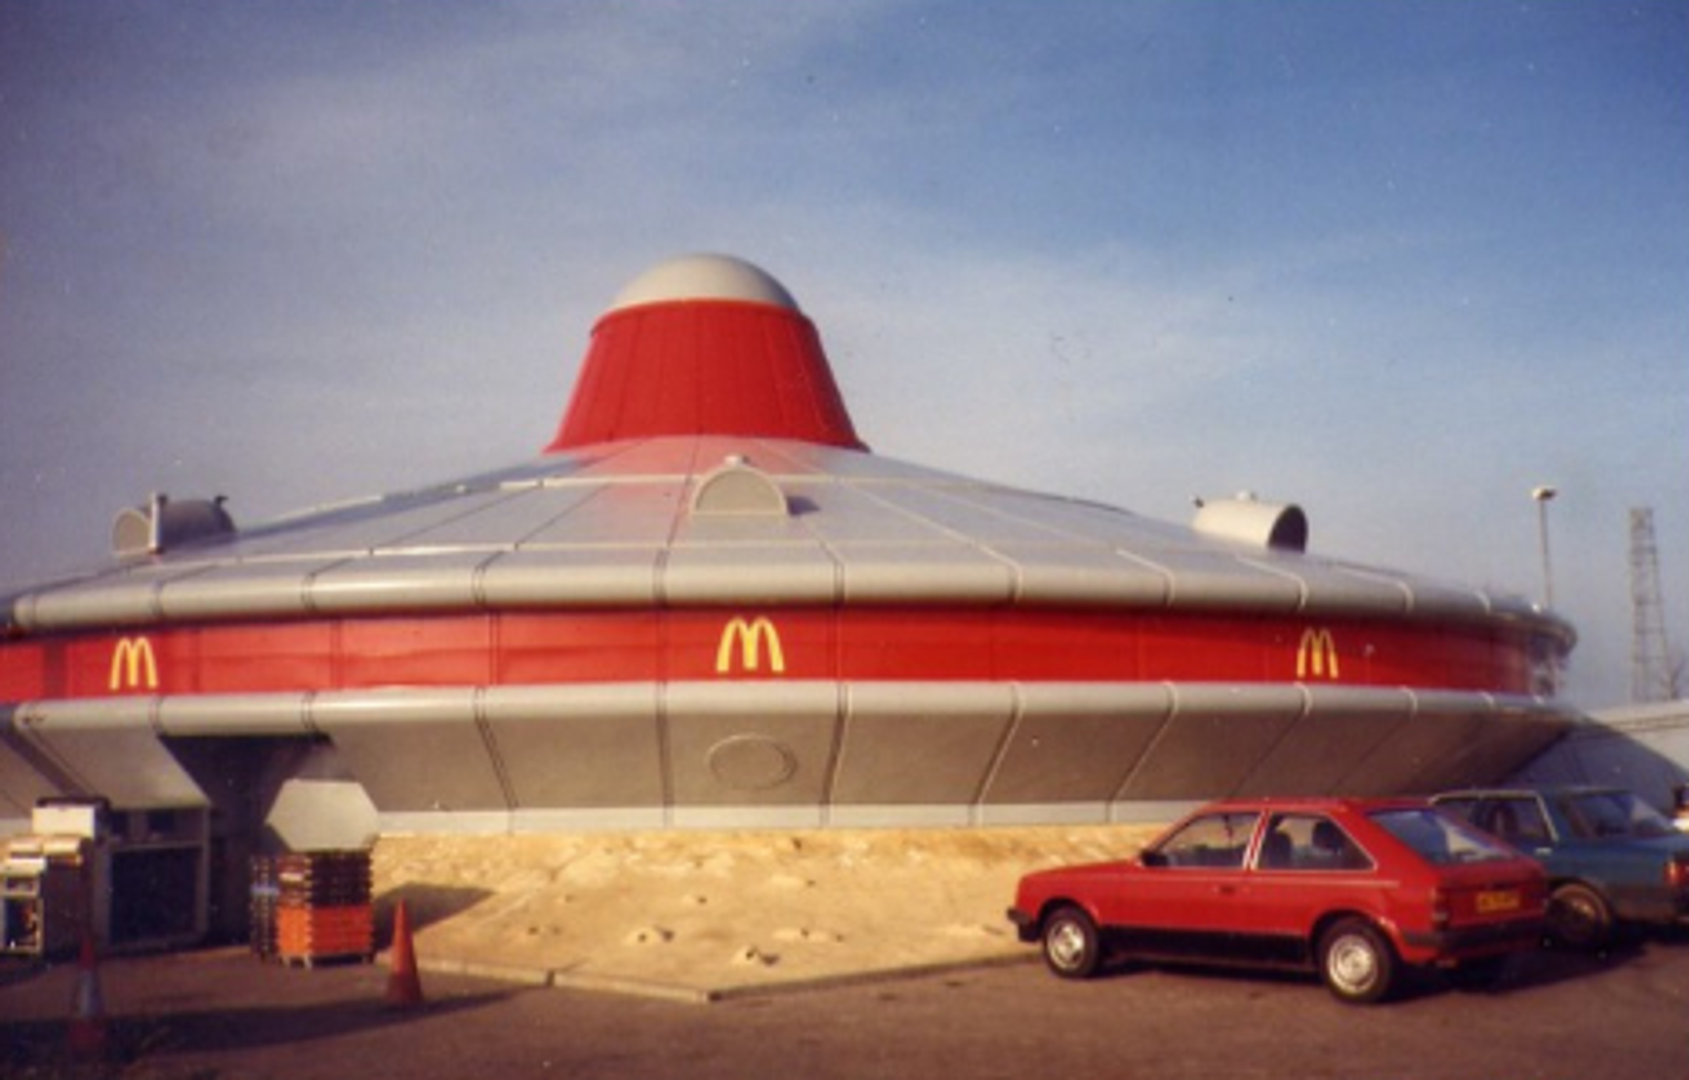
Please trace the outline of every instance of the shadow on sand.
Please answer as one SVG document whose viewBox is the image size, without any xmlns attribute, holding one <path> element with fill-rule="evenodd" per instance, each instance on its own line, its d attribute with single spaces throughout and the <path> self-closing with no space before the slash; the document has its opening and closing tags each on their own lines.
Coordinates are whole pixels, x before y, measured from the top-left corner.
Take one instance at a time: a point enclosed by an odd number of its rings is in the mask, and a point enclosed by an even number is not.
<svg viewBox="0 0 1689 1080">
<path fill-rule="evenodd" d="M 401 901 L 405 903 L 410 926 L 413 932 L 462 914 L 493 895 L 490 890 L 472 887 L 442 886 L 412 883 L 383 893 L 374 900 L 375 929 L 378 943 L 385 945 L 391 942 L 395 910 Z"/>
</svg>

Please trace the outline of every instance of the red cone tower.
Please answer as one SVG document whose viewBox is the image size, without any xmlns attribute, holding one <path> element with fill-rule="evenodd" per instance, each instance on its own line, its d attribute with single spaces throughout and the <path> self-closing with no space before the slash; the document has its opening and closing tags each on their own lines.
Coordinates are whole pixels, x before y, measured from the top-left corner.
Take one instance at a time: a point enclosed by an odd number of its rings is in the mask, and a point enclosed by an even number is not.
<svg viewBox="0 0 1689 1080">
<path fill-rule="evenodd" d="M 734 435 L 796 440 L 856 450 L 867 449 L 856 434 L 813 324 L 780 284 L 752 264 L 724 256 L 700 255 L 669 261 L 631 282 L 597 324 L 568 408 L 548 454 L 602 442 L 667 435 Z"/>
</svg>

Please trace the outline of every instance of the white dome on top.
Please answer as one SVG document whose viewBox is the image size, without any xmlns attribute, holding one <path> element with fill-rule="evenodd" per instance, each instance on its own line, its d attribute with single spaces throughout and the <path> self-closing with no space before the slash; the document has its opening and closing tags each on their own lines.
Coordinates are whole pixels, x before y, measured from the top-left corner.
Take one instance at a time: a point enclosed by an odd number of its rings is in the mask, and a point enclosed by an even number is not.
<svg viewBox="0 0 1689 1080">
<path fill-rule="evenodd" d="M 727 300 L 763 303 L 798 312 L 797 302 L 779 282 L 757 266 L 735 257 L 716 254 L 693 254 L 670 259 L 641 274 L 622 289 L 610 306 L 611 311 L 652 303 L 695 300 Z"/>
</svg>

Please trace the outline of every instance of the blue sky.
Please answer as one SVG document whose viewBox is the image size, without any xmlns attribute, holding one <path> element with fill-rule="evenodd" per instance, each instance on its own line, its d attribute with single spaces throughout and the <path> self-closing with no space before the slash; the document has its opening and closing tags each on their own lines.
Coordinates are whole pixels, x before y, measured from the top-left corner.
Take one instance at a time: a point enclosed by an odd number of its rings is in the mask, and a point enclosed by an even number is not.
<svg viewBox="0 0 1689 1080">
<path fill-rule="evenodd" d="M 819 326 L 860 435 L 886 455 L 1183 522 L 1192 498 L 1250 490 L 1307 508 L 1313 551 L 1537 598 L 1543 589 L 1534 485 L 1558 486 L 1549 517 L 1556 606 L 1580 628 L 1568 692 L 1589 708 L 1629 698 L 1629 509 L 1653 507 L 1670 635 L 1689 641 L 1689 2 L 948 2 L 219 3 L 4 0 L 0 24 L 0 583 L 31 583 L 104 558 L 112 514 L 154 492 L 226 495 L 239 522 L 527 460 L 554 432 L 593 321 L 627 280 L 669 255 L 708 249 L 747 257 L 780 278 Z"/>
</svg>

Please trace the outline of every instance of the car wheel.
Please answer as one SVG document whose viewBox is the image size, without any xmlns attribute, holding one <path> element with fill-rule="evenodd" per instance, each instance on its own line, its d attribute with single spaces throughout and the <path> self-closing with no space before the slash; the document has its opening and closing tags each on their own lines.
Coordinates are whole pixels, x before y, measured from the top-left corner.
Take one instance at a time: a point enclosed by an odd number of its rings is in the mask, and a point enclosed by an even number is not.
<svg viewBox="0 0 1689 1080">
<path fill-rule="evenodd" d="M 1548 906 L 1549 932 L 1554 941 L 1569 948 L 1581 950 L 1596 949 L 1606 944 L 1611 937 L 1613 924 L 1611 912 L 1606 902 L 1596 890 L 1582 883 L 1570 882 L 1553 889 Z"/>
<path fill-rule="evenodd" d="M 1042 935 L 1043 956 L 1049 969 L 1059 977 L 1082 980 L 1095 974 L 1101 963 L 1101 946 L 1100 935 L 1095 923 L 1083 910 L 1072 906 L 1065 906 L 1055 911 L 1045 920 Z"/>
<path fill-rule="evenodd" d="M 1397 962 L 1389 942 L 1367 921 L 1357 918 L 1345 918 L 1336 923 L 1320 937 L 1318 953 L 1321 975 L 1332 994 L 1345 1003 L 1368 1004 L 1384 1000 L 1393 988 Z"/>
</svg>

